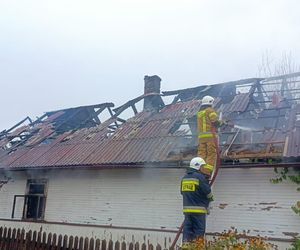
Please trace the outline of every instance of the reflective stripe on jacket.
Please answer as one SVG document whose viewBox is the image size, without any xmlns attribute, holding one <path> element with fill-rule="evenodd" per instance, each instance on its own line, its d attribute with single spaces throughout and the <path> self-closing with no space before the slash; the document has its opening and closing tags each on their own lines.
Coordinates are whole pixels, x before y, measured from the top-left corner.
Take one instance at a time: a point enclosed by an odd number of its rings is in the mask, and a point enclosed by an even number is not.
<svg viewBox="0 0 300 250">
<path fill-rule="evenodd" d="M 203 110 L 200 110 L 197 114 L 198 134 L 199 139 L 200 138 L 213 138 L 214 136 L 213 132 L 215 129 L 214 123 L 218 122 L 218 115 L 214 109 L 210 107 L 207 108 Z"/>
</svg>

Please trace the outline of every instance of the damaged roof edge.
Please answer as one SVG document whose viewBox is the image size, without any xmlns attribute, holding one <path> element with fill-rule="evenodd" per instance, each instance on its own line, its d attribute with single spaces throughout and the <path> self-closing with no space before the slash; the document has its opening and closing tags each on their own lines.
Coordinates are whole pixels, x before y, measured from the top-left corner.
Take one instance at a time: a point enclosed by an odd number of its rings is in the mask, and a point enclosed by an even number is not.
<svg viewBox="0 0 300 250">
<path fill-rule="evenodd" d="M 111 108 L 115 106 L 114 103 L 110 102 L 106 102 L 108 103 L 103 103 L 92 105 L 77 106 L 77 107 L 68 108 L 56 110 L 45 112 L 45 114 L 50 114 L 58 112 L 63 111 L 74 109 L 87 108 L 96 108 L 107 107 L 111 107 Z"/>
<path fill-rule="evenodd" d="M 163 95 L 167 96 L 170 95 L 175 95 L 181 92 L 186 91 L 196 91 L 202 88 L 213 86 L 226 85 L 240 85 L 252 83 L 259 81 L 265 80 L 267 78 L 246 78 L 248 79 L 243 79 L 239 80 L 226 82 L 213 84 L 204 84 L 196 87 L 190 88 L 182 89 L 171 91 L 162 91 Z"/>
<path fill-rule="evenodd" d="M 286 74 L 272 77 L 268 77 L 262 80 L 270 81 L 273 80 L 278 80 L 286 78 L 298 77 L 300 76 L 300 72 L 296 72 L 294 73 Z"/>
<path fill-rule="evenodd" d="M 130 100 L 122 105 L 115 108 L 113 110 L 116 114 L 120 113 L 125 109 L 131 106 L 140 101 L 146 97 L 153 96 L 161 96 L 161 94 L 157 93 L 147 93 Z"/>
</svg>

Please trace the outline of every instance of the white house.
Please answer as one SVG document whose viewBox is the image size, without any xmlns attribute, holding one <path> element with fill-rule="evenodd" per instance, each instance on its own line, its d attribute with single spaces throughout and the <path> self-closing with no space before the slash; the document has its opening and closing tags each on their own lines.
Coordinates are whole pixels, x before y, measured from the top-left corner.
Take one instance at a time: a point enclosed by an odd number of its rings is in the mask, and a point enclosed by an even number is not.
<svg viewBox="0 0 300 250">
<path fill-rule="evenodd" d="M 288 175 L 299 174 L 299 160 L 298 143 L 300 110 L 297 97 L 288 85 L 290 78 L 293 84 L 298 81 L 299 74 L 268 79 L 250 79 L 233 82 L 160 93 L 160 77 L 145 77 L 145 94 L 112 111 L 113 103 L 107 103 L 48 112 L 35 121 L 26 119 L 0 134 L 0 226 L 38 230 L 60 234 L 75 235 L 122 241 L 159 244 L 166 248 L 170 247 L 183 220 L 181 198 L 179 191 L 179 184 L 187 163 L 196 154 L 197 136 L 194 117 L 201 104 L 201 98 L 208 94 L 218 97 L 215 105 L 223 117 L 229 118 L 239 125 L 237 129 L 223 128 L 220 132 L 220 146 L 222 161 L 213 189 L 215 197 L 207 223 L 207 235 L 214 235 L 234 227 L 241 233 L 245 231 L 249 236 L 258 235 L 265 236 L 283 249 L 300 233 L 300 218 L 290 209 L 299 199 L 296 185 L 288 181 L 277 184 L 270 182 L 279 175 L 274 170 L 290 169 Z M 132 108 L 134 115 L 131 119 L 120 118 L 124 111 Z M 99 116 L 107 109 L 111 117 L 101 122 Z M 174 95 L 174 100 L 166 106 L 163 98 Z M 140 113 L 136 104 L 144 99 L 144 108 Z"/>
</svg>

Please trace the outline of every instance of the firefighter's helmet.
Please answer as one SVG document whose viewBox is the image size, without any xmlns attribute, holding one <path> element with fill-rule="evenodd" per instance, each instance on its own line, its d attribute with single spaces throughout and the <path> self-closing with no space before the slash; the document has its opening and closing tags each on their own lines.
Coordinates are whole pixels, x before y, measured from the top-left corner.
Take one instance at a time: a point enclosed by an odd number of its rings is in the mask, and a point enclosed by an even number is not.
<svg viewBox="0 0 300 250">
<path fill-rule="evenodd" d="M 202 105 L 208 105 L 212 106 L 214 101 L 214 98 L 210 96 L 204 96 L 202 100 L 201 106 Z"/>
<path fill-rule="evenodd" d="M 190 165 L 189 167 L 197 170 L 201 170 L 200 169 L 201 166 L 206 164 L 206 162 L 200 157 L 196 157 L 194 158 L 190 161 Z"/>
</svg>

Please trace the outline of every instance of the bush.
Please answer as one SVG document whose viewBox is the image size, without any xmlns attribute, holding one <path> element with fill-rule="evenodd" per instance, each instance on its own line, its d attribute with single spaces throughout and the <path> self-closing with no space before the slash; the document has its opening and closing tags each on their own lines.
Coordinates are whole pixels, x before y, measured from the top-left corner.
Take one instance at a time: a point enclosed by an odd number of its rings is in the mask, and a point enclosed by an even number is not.
<svg viewBox="0 0 300 250">
<path fill-rule="evenodd" d="M 289 248 L 289 250 L 300 250 L 300 238 L 296 239 L 296 241 L 292 244 L 292 248 Z"/>
<path fill-rule="evenodd" d="M 265 250 L 278 249 L 277 246 L 266 242 L 263 238 L 259 237 L 249 237 L 245 240 L 241 240 L 242 237 L 245 237 L 245 235 L 237 234 L 236 230 L 231 230 L 224 232 L 221 236 L 215 237 L 211 240 L 206 240 L 201 238 L 182 249 L 189 250 L 244 250 Z M 295 249 L 290 249 L 293 250 Z"/>
</svg>

